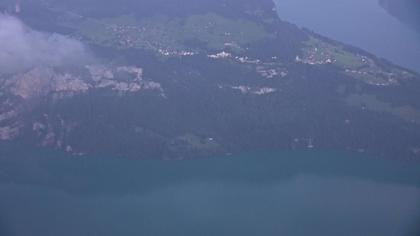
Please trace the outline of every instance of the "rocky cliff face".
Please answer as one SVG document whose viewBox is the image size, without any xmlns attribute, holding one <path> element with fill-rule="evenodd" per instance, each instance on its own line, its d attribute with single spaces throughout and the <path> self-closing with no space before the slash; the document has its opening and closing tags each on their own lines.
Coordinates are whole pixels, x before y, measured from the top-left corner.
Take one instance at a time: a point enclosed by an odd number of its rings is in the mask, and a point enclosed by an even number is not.
<svg viewBox="0 0 420 236">
<path fill-rule="evenodd" d="M 297 149 L 338 149 L 368 153 L 375 156 L 391 158 L 420 158 L 420 81 L 417 74 L 380 59 L 361 50 L 336 42 L 281 21 L 276 15 L 271 1 L 238 0 L 194 1 L 137 1 L 131 0 L 102 2 L 95 0 L 81 1 L 33 0 L 26 3 L 34 5 L 32 10 L 22 12 L 21 19 L 31 25 L 35 33 L 18 35 L 27 42 L 51 39 L 49 31 L 67 33 L 59 36 L 62 52 L 68 40 L 74 45 L 82 45 L 83 53 L 91 56 L 89 62 L 52 64 L 31 59 L 32 65 L 13 72 L 2 71 L 0 79 L 0 139 L 3 143 L 18 142 L 24 145 L 54 149 L 74 155 L 94 155 L 137 158 L 164 158 L 175 159 L 204 157 L 264 148 Z M 29 55 L 24 53 L 11 50 L 12 55 Z M 35 50 L 41 53 L 49 50 Z"/>
</svg>

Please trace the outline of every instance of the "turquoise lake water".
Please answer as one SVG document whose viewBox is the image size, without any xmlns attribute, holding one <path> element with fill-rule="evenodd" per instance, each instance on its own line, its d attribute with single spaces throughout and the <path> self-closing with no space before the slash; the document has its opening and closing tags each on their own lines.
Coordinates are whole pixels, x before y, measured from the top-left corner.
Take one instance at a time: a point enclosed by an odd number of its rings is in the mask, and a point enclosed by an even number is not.
<svg viewBox="0 0 420 236">
<path fill-rule="evenodd" d="M 417 235 L 420 216 L 420 172 L 417 165 L 375 159 L 348 153 L 314 151 L 310 152 L 258 152 L 229 157 L 182 161 L 144 161 L 109 159 L 56 157 L 51 154 L 36 158 L 0 158 L 0 235 L 24 236 L 29 235 L 81 235 L 184 235 L 332 235 L 379 235 L 384 236 Z"/>
<path fill-rule="evenodd" d="M 325 151 L 298 151 L 290 152 L 275 151 L 271 152 L 256 152 L 236 156 L 184 161 L 130 160 L 103 158 L 62 157 L 52 152 L 42 153 L 36 156 L 26 153 L 15 156 L 0 155 L 0 236 L 96 236 L 133 235 L 158 236 L 162 235 L 197 236 L 234 235 L 299 236 L 303 235 L 342 236 L 366 235 L 375 236 L 418 236 L 420 231 L 420 169 L 418 163 L 401 163 L 396 161 L 376 159 L 353 153 Z M 279 0 L 279 12 L 282 18 L 338 40 L 360 47 L 401 65 L 420 70 L 420 35 L 388 15 L 375 0 Z"/>
<path fill-rule="evenodd" d="M 420 32 L 416 31 L 412 28 L 404 24 L 386 12 L 379 4 L 379 0 L 276 0 L 279 14 L 281 18 L 288 21 L 339 41 L 359 47 L 368 51 L 376 55 L 387 59 L 397 64 L 411 69 L 420 72 Z"/>
</svg>

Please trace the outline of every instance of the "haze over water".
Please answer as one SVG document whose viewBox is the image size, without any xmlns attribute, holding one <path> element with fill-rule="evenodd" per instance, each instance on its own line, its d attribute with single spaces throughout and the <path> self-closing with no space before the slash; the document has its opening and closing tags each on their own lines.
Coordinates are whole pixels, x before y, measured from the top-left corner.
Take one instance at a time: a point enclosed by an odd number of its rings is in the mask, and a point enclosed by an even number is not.
<svg viewBox="0 0 420 236">
<path fill-rule="evenodd" d="M 375 235 L 382 236 L 418 236 L 420 215 L 420 171 L 418 164 L 404 165 L 397 161 L 369 158 L 352 153 L 313 150 L 288 152 L 258 152 L 226 157 L 181 161 L 135 160 L 100 157 L 61 157 L 55 152 L 43 153 L 35 157 L 31 153 L 27 156 L 0 156 L 0 236 L 54 235 L 65 236 L 99 236 L 127 235 L 164 236 L 168 235 L 191 236 L 237 235 L 246 236 L 265 235 L 302 236 L 311 235 L 334 236 Z M 388 15 L 378 4 L 376 0 L 278 0 L 282 18 L 314 30 L 330 37 L 362 48 L 404 66 L 420 70 L 420 35 Z"/>
<path fill-rule="evenodd" d="M 379 5 L 379 0 L 276 0 L 280 17 L 301 27 L 304 27 L 331 38 L 366 50 L 378 56 L 389 60 L 397 64 L 411 69 L 420 72 L 420 33 L 411 28 L 389 14 Z"/>
<path fill-rule="evenodd" d="M 417 223 L 420 218 L 420 173 L 415 166 L 407 166 L 388 161 L 362 157 L 352 154 L 314 151 L 310 152 L 280 152 L 252 153 L 236 157 L 183 161 L 138 161 L 113 159 L 44 157 L 37 159 L 0 160 L 0 172 L 4 177 L 0 184 L 0 235 L 15 236 L 40 235 L 82 236 L 99 235 L 103 236 L 124 235 L 177 235 L 181 236 L 245 235 L 272 235 L 299 236 L 314 235 L 333 236 L 340 235 L 417 236 Z"/>
</svg>

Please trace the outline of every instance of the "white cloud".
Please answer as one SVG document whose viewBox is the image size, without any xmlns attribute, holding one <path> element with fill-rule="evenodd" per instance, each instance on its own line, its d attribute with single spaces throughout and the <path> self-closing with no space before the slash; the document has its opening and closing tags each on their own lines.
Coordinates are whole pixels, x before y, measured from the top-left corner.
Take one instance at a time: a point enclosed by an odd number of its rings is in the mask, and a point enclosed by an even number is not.
<svg viewBox="0 0 420 236">
<path fill-rule="evenodd" d="M 75 65 L 87 62 L 90 57 L 85 46 L 79 41 L 62 35 L 45 33 L 33 30 L 26 26 L 17 18 L 12 16 L 0 14 L 0 74 L 9 73 L 15 73 L 35 67 L 40 66 L 64 66 Z"/>
</svg>

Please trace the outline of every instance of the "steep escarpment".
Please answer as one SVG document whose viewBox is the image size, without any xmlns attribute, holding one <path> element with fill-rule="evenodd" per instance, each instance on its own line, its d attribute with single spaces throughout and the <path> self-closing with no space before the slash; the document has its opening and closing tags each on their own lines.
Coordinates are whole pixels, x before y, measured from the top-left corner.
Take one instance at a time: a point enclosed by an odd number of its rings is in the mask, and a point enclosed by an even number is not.
<svg viewBox="0 0 420 236">
<path fill-rule="evenodd" d="M 19 18 L 37 32 L 43 30 L 43 39 L 50 40 L 50 32 L 60 32 L 62 37 L 76 41 L 85 47 L 90 59 L 83 63 L 38 64 L 10 73 L 0 73 L 0 138 L 2 143 L 17 143 L 65 152 L 71 155 L 92 155 L 137 158 L 154 158 L 171 159 L 194 158 L 228 154 L 258 149 L 337 149 L 368 153 L 375 156 L 390 158 L 418 158 L 420 154 L 420 81 L 417 74 L 378 58 L 361 50 L 333 41 L 280 20 L 274 10 L 274 4 L 270 1 L 239 0 L 193 1 L 164 0 L 160 1 L 132 0 L 102 2 L 97 0 L 79 1 L 46 0 L 26 2 L 32 6 L 29 10 L 23 10 Z"/>
</svg>

